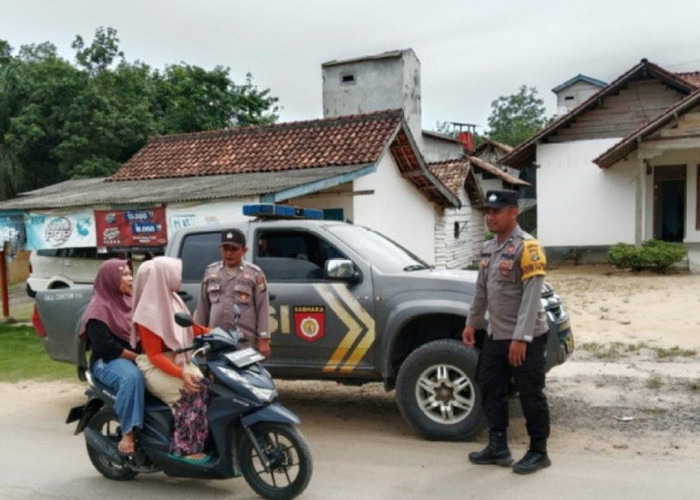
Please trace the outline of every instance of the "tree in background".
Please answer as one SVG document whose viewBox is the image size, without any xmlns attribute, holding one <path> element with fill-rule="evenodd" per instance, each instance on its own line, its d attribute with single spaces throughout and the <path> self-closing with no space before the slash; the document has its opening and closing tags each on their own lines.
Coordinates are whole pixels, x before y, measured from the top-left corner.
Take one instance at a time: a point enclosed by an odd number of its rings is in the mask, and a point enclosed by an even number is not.
<svg viewBox="0 0 700 500">
<path fill-rule="evenodd" d="M 270 95 L 269 89 L 258 89 L 249 73 L 243 84 L 233 83 L 228 68 L 218 67 L 208 70 L 184 63 L 168 66 L 160 72 L 141 62 L 128 63 L 120 49 L 116 29 L 99 27 L 89 45 L 78 35 L 71 46 L 76 52 L 74 65 L 59 57 L 55 46 L 49 43 L 22 46 L 16 54 L 7 42 L 0 40 L 0 199 L 68 179 L 109 175 L 144 145 L 149 136 L 228 128 L 236 126 L 273 123 L 277 118 L 277 98 Z"/>
<path fill-rule="evenodd" d="M 544 101 L 539 96 L 536 88 L 522 85 L 516 94 L 500 97 L 491 103 L 492 110 L 488 120 L 489 131 L 486 135 L 496 141 L 515 147 L 522 143 L 546 124 Z"/>
</svg>

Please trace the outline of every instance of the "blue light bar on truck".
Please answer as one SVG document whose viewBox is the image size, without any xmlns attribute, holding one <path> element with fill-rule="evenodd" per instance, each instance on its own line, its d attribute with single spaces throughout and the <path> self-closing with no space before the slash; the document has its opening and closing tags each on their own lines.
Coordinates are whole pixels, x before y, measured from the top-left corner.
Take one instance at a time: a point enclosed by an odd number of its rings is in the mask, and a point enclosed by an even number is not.
<svg viewBox="0 0 700 500">
<path fill-rule="evenodd" d="M 265 204 L 252 204 L 243 206 L 243 215 L 262 218 L 293 219 L 324 219 L 324 214 L 322 210 L 301 208 L 287 205 Z"/>
</svg>

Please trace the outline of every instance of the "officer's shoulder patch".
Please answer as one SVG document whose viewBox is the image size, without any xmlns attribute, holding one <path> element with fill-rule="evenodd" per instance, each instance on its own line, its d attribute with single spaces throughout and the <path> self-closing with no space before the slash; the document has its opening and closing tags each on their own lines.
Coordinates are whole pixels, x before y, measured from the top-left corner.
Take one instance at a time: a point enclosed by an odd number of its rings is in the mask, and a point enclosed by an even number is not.
<svg viewBox="0 0 700 500">
<path fill-rule="evenodd" d="M 204 278 L 205 280 L 216 276 L 221 268 L 223 267 L 223 261 L 218 261 L 210 264 L 206 267 L 204 274 Z"/>
<path fill-rule="evenodd" d="M 242 261 L 244 267 L 246 267 L 256 272 L 257 273 L 261 273 L 262 271 L 262 269 L 258 266 L 257 265 L 247 261 Z"/>
<path fill-rule="evenodd" d="M 256 281 L 257 287 L 260 292 L 265 292 L 267 289 L 267 285 L 266 280 L 264 274 L 261 273 L 257 275 Z"/>
<path fill-rule="evenodd" d="M 524 281 L 536 276 L 546 276 L 546 257 L 542 248 L 538 241 L 535 239 L 526 239 L 523 243 L 523 248 L 520 263 L 522 277 L 520 278 Z"/>
</svg>

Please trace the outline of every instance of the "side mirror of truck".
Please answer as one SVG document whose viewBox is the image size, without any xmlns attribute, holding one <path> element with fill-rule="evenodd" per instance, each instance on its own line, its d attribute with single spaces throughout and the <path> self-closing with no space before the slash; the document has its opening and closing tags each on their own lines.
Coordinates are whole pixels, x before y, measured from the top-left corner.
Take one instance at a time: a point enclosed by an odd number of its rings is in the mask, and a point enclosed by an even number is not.
<svg viewBox="0 0 700 500">
<path fill-rule="evenodd" d="M 191 317 L 188 313 L 182 312 L 176 312 L 174 317 L 176 324 L 182 327 L 190 327 L 193 325 L 193 321 Z"/>
<path fill-rule="evenodd" d="M 325 272 L 328 279 L 344 281 L 350 281 L 357 279 L 358 275 L 352 262 L 352 261 L 344 259 L 329 259 L 325 264 Z"/>
</svg>

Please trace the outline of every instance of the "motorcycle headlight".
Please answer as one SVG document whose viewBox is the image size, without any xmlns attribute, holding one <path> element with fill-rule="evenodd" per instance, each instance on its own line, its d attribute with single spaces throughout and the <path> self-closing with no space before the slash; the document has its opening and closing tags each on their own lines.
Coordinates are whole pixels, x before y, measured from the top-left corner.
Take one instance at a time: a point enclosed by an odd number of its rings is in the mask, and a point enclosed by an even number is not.
<svg viewBox="0 0 700 500">
<path fill-rule="evenodd" d="M 222 373 L 243 386 L 262 402 L 270 402 L 277 397 L 277 391 L 274 389 L 261 388 L 254 385 L 251 382 L 236 371 L 225 367 L 220 367 L 219 369 Z"/>
<path fill-rule="evenodd" d="M 277 395 L 277 391 L 273 389 L 266 389 L 257 387 L 250 385 L 248 388 L 258 399 L 264 402 L 270 402 L 275 399 Z"/>
</svg>

